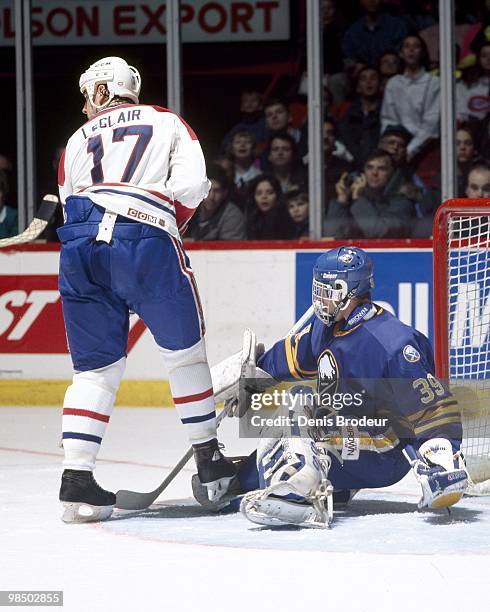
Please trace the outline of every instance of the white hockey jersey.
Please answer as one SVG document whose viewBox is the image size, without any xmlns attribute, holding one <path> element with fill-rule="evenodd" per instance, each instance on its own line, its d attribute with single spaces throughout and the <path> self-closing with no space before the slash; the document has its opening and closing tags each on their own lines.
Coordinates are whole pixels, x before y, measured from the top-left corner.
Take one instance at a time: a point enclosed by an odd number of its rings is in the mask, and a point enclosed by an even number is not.
<svg viewBox="0 0 490 612">
<path fill-rule="evenodd" d="M 114 213 L 162 228 L 172 235 L 177 237 L 200 203 L 208 195 L 209 187 L 202 150 L 195 134 L 188 124 L 170 110 L 156 106 L 125 104 L 102 111 L 76 131 L 69 140 L 59 165 L 58 180 L 61 200 L 63 205 L 69 195 L 86 195 L 95 203 Z"/>
</svg>

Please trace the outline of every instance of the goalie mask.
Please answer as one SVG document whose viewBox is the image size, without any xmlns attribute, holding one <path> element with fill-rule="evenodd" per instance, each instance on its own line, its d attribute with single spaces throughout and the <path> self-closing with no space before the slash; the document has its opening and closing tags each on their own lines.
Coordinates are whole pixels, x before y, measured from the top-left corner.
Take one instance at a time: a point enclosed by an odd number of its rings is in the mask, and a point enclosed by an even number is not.
<svg viewBox="0 0 490 612">
<path fill-rule="evenodd" d="M 352 298 L 361 296 L 370 292 L 374 285 L 372 260 L 365 251 L 356 247 L 339 247 L 323 254 L 316 260 L 313 271 L 312 302 L 316 316 L 327 326 L 331 326 L 335 321 L 339 313 L 349 307 Z"/>
<path fill-rule="evenodd" d="M 128 98 L 135 103 L 139 102 L 139 95 L 141 87 L 141 78 L 139 72 L 133 67 L 128 65 L 124 59 L 117 57 L 106 57 L 94 63 L 81 75 L 79 83 L 81 94 L 86 93 L 91 104 L 98 110 L 100 110 L 109 105 L 112 100 L 116 97 Z M 104 104 L 100 105 L 95 104 L 94 99 L 96 88 L 100 84 L 105 84 L 109 93 L 109 98 Z"/>
</svg>

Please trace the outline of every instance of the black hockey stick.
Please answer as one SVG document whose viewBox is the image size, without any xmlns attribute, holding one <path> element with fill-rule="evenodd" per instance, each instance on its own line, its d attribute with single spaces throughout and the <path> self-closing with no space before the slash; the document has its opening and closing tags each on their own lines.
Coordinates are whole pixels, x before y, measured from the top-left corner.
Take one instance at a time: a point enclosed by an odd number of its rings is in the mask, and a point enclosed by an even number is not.
<svg viewBox="0 0 490 612">
<path fill-rule="evenodd" d="M 119 509 L 130 510 L 142 510 L 150 506 L 168 486 L 186 465 L 193 454 L 192 446 L 179 461 L 158 487 L 151 492 L 145 493 L 127 490 L 117 490 L 115 507 Z M 218 427 L 222 420 L 229 414 L 233 407 L 233 401 L 226 402 L 223 410 L 216 418 L 216 426 Z"/>
<path fill-rule="evenodd" d="M 119 490 L 116 494 L 116 500 L 115 507 L 119 509 L 128 510 L 142 510 L 148 508 L 159 496 L 182 470 L 192 456 L 193 452 L 191 447 L 158 487 L 153 491 L 147 493 L 125 490 Z M 286 334 L 287 336 L 296 333 L 313 314 L 313 306 L 310 307 Z M 216 423 L 218 427 L 224 417 L 234 409 L 235 400 L 225 401 L 225 405 L 221 413 L 217 416 Z"/>
<path fill-rule="evenodd" d="M 39 208 L 29 226 L 21 233 L 11 237 L 0 239 L 0 248 L 27 243 L 37 239 L 45 229 L 54 214 L 59 203 L 59 199 L 56 195 L 49 194 L 45 195 Z"/>
</svg>

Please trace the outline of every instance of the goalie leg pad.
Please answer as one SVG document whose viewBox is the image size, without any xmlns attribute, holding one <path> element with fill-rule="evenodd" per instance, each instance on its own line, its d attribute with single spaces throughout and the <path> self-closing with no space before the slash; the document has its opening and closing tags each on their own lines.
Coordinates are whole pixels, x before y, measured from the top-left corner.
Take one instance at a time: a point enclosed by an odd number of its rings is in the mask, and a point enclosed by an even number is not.
<svg viewBox="0 0 490 612">
<path fill-rule="evenodd" d="M 301 438 L 297 437 L 285 438 L 273 439 L 267 438 L 260 441 L 257 450 L 257 465 L 260 487 L 265 489 L 277 485 L 274 495 L 287 497 L 301 501 L 310 496 L 318 487 L 322 479 L 323 474 L 318 457 L 318 451 L 313 440 L 309 438 Z"/>
<path fill-rule="evenodd" d="M 93 471 L 97 455 L 108 423 L 112 412 L 116 395 L 125 367 L 126 357 L 108 366 L 94 370 L 74 373 L 72 384 L 68 388 L 66 392 L 63 407 L 62 433 L 65 458 L 63 462 L 64 469 L 84 470 Z"/>
<path fill-rule="evenodd" d="M 299 526 L 324 527 L 329 524 L 332 518 L 332 497 L 333 489 L 327 479 L 328 467 L 325 459 L 321 460 L 317 449 L 312 438 L 296 438 L 262 439 L 257 450 L 257 468 L 262 489 L 246 494 L 241 503 L 241 511 L 250 521 L 264 525 L 279 525 L 290 524 Z M 327 501 L 327 510 L 324 506 Z"/>
</svg>

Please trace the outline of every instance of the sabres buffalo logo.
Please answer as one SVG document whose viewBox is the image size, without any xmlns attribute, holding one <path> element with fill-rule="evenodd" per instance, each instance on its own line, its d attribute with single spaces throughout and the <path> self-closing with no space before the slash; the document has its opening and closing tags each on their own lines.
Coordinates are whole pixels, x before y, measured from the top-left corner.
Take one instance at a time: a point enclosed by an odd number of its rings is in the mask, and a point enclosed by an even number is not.
<svg viewBox="0 0 490 612">
<path fill-rule="evenodd" d="M 339 370 L 337 362 L 331 350 L 327 348 L 320 356 L 318 363 L 318 393 L 320 397 L 323 393 L 332 394 L 336 392 L 339 380 Z"/>
<path fill-rule="evenodd" d="M 354 258 L 354 253 L 351 249 L 347 250 L 339 256 L 339 260 L 344 264 L 348 264 L 352 262 Z"/>
<path fill-rule="evenodd" d="M 414 363 L 420 360 L 420 353 L 411 345 L 406 345 L 403 350 L 403 354 L 406 361 L 410 363 Z"/>
</svg>

